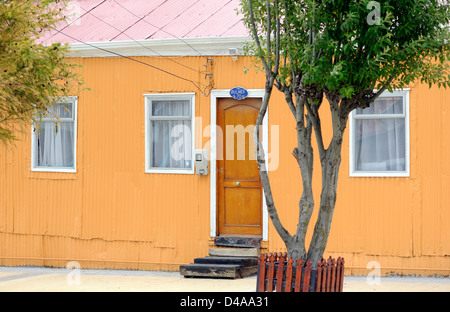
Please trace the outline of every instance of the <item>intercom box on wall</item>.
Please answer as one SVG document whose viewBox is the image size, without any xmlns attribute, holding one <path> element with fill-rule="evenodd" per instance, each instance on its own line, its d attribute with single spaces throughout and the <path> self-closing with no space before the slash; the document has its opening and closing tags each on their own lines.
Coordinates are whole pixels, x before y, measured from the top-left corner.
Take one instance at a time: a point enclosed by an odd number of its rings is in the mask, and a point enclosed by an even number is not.
<svg viewBox="0 0 450 312">
<path fill-rule="evenodd" d="M 204 149 L 200 150 L 195 150 L 195 171 L 197 175 L 208 175 L 209 172 L 208 167 L 208 150 Z"/>
</svg>

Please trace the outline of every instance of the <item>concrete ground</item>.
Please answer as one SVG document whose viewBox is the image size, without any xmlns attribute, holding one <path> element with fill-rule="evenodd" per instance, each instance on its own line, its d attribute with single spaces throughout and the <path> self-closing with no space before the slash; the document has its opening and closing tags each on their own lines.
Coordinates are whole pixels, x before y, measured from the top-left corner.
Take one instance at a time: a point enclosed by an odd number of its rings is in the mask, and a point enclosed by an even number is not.
<svg viewBox="0 0 450 312">
<path fill-rule="evenodd" d="M 52 268 L 30 267 L 2 267 L 0 269 L 0 292 L 255 292 L 256 286 L 256 277 L 231 280 L 202 278 L 185 278 L 177 272 L 160 272 L 117 270 L 75 270 Z M 450 292 L 450 278 L 438 277 L 381 277 L 379 281 L 371 279 L 368 283 L 367 277 L 345 277 L 344 282 L 344 292 Z"/>
</svg>

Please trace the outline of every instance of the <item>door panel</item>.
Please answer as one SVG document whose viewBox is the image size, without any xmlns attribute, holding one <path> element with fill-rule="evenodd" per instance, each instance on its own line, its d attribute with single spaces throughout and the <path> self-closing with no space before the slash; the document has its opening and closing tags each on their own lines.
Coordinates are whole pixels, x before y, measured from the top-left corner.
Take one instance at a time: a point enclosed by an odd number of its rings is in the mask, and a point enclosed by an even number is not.
<svg viewBox="0 0 450 312">
<path fill-rule="evenodd" d="M 218 156 L 217 167 L 218 229 L 218 235 L 244 235 L 261 236 L 262 232 L 262 188 L 254 153 L 253 129 L 256 121 L 261 103 L 261 99 L 247 99 L 238 101 L 233 99 L 218 99 L 217 122 L 223 133 L 223 138 L 217 138 L 217 142 L 222 142 L 222 148 L 218 147 L 223 157 Z"/>
<path fill-rule="evenodd" d="M 251 187 L 253 188 L 245 187 L 245 188 L 241 186 L 240 188 L 234 187 L 225 187 L 224 191 L 225 199 L 225 207 L 224 226 L 259 226 L 261 217 L 259 207 L 261 203 L 260 200 L 261 196 L 259 188 Z M 239 207 L 239 209 L 234 209 L 235 207 Z"/>
</svg>

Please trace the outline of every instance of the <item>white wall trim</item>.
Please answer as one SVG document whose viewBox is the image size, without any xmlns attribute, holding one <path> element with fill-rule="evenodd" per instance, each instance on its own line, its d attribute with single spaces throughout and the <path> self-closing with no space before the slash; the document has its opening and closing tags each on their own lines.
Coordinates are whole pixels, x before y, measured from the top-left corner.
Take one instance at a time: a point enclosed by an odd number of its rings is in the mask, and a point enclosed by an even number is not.
<svg viewBox="0 0 450 312">
<path fill-rule="evenodd" d="M 237 48 L 243 52 L 243 43 L 251 40 L 250 36 L 233 36 L 231 37 L 205 37 L 177 39 L 179 38 L 163 39 L 133 40 L 121 41 L 92 42 L 87 43 L 73 43 L 69 44 L 70 50 L 67 57 L 115 57 L 119 56 L 108 52 L 109 51 L 125 56 L 200 56 L 229 55 L 229 48 Z"/>
<path fill-rule="evenodd" d="M 145 169 L 145 173 L 173 174 L 194 174 L 194 164 L 195 142 L 195 93 L 160 93 L 156 94 L 144 94 L 145 102 Z M 151 145 L 150 140 L 151 136 L 150 131 L 150 116 L 149 105 L 151 100 L 179 100 L 182 99 L 189 99 L 191 102 L 191 143 L 192 147 L 191 162 L 191 168 L 189 169 L 153 168 L 150 165 L 150 147 Z"/>
<path fill-rule="evenodd" d="M 211 90 L 211 112 L 210 155 L 210 230 L 210 237 L 216 237 L 217 228 L 216 227 L 217 214 L 216 181 L 217 178 L 216 173 L 216 144 L 217 108 L 217 98 L 231 98 L 229 91 L 231 90 Z M 263 145 L 265 153 L 266 167 L 268 168 L 268 141 L 269 136 L 268 117 L 268 111 L 267 111 L 263 121 Z M 262 211 L 263 215 L 262 219 L 263 223 L 262 227 L 263 233 L 263 240 L 268 240 L 268 215 L 265 197 L 263 194 L 263 204 Z M 260 98 L 263 100 L 265 92 L 263 89 L 249 89 L 248 92 L 248 98 Z"/>
<path fill-rule="evenodd" d="M 74 125 L 74 136 L 73 149 L 74 157 L 73 161 L 74 163 L 73 167 L 56 167 L 42 166 L 38 166 L 37 162 L 37 147 L 38 149 L 37 135 L 34 125 L 32 125 L 31 130 L 31 172 L 50 172 L 73 173 L 77 173 L 77 135 L 78 113 L 78 96 L 68 96 L 62 98 L 73 104 L 72 111 L 73 116 L 72 117 Z"/>
<path fill-rule="evenodd" d="M 410 104 L 410 88 L 407 88 L 399 90 L 393 90 L 393 93 L 386 91 L 379 97 L 398 96 L 402 96 L 403 98 L 404 111 L 402 115 L 405 120 L 405 171 L 379 171 L 375 172 L 367 171 L 356 171 L 355 166 L 355 144 L 354 140 L 355 136 L 355 111 L 352 111 L 349 116 L 349 176 L 352 177 L 410 177 L 410 120 L 409 116 Z M 369 115 L 365 116 L 358 116 L 358 119 L 373 119 L 377 117 Z M 398 118 L 399 115 L 382 115 L 382 119 L 389 118 Z"/>
</svg>

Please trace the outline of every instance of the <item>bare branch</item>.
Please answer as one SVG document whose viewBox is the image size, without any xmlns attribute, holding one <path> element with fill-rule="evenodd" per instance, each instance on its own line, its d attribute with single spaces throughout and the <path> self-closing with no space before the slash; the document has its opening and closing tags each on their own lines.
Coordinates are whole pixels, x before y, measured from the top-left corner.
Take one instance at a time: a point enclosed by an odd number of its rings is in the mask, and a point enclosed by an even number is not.
<svg viewBox="0 0 450 312">
<path fill-rule="evenodd" d="M 313 103 L 309 103 L 306 100 L 305 104 L 308 114 L 308 118 L 311 120 L 314 130 L 317 143 L 318 146 L 320 159 L 323 160 L 325 156 L 325 150 L 323 140 L 321 124 L 317 109 L 314 113 L 311 105 L 315 105 Z"/>
<path fill-rule="evenodd" d="M 273 198 L 267 167 L 266 169 L 265 155 L 262 143 L 260 139 L 260 131 L 263 120 L 266 113 L 274 82 L 274 77 L 270 75 L 267 75 L 267 81 L 265 93 L 255 126 L 253 135 L 256 148 L 255 152 L 259 171 L 264 192 L 268 213 L 276 230 L 282 239 L 286 244 L 292 240 L 292 237 L 282 224 L 277 212 Z"/>
<path fill-rule="evenodd" d="M 264 56 L 264 55 L 258 35 L 253 11 L 252 0 L 248 0 L 249 4 L 250 22 L 252 31 L 258 50 L 259 55 L 264 67 L 266 72 L 268 72 L 269 68 Z"/>
<path fill-rule="evenodd" d="M 394 79 L 394 76 L 391 76 L 388 80 L 383 86 L 376 94 L 371 97 L 370 98 L 370 102 L 369 104 L 375 101 L 390 85 Z"/>
<path fill-rule="evenodd" d="M 387 90 L 390 85 L 394 79 L 394 76 L 391 76 L 388 80 L 383 86 L 383 87 L 374 94 L 373 93 L 373 88 L 375 88 L 375 82 L 372 86 L 372 90 L 362 91 L 358 98 L 360 98 L 359 99 L 349 102 L 345 105 L 342 106 L 342 110 L 345 110 L 344 113 L 348 114 L 352 111 L 357 108 L 364 108 L 369 107 L 371 103 L 372 103 L 381 96 L 382 93 Z"/>
<path fill-rule="evenodd" d="M 267 25 L 266 44 L 266 48 L 268 57 L 268 61 L 270 65 L 271 49 L 271 44 L 270 46 L 271 40 L 271 16 L 270 1 L 267 1 Z"/>
<path fill-rule="evenodd" d="M 278 1 L 275 1 L 275 9 L 276 29 L 276 35 L 275 33 L 276 38 L 275 59 L 275 64 L 274 71 L 276 77 L 278 75 L 280 59 L 280 38 L 281 34 L 280 29 L 280 21 L 278 9 Z"/>
<path fill-rule="evenodd" d="M 292 93 L 289 87 L 285 87 L 283 90 L 283 92 L 285 95 L 285 99 L 292 114 L 293 114 L 294 118 L 296 117 L 296 107 L 293 101 Z"/>
</svg>

